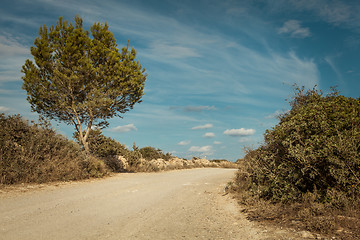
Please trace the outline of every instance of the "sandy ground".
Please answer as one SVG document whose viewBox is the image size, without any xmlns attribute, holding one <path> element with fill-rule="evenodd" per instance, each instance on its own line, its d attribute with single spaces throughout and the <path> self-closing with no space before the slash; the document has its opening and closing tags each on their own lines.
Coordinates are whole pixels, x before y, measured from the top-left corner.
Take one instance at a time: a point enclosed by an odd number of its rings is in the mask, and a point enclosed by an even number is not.
<svg viewBox="0 0 360 240">
<path fill-rule="evenodd" d="M 153 173 L 119 174 L 104 179 L 62 184 L 52 184 L 30 188 L 21 189 L 20 187 L 0 193 L 0 239 L 34 239 L 38 240 L 61 239 L 306 239 L 305 233 L 298 233 L 287 230 L 276 229 L 262 226 L 247 220 L 245 215 L 240 212 L 240 208 L 230 195 L 224 193 L 225 186 L 233 177 L 236 170 L 232 169 L 225 169 L 212 168 Z"/>
</svg>

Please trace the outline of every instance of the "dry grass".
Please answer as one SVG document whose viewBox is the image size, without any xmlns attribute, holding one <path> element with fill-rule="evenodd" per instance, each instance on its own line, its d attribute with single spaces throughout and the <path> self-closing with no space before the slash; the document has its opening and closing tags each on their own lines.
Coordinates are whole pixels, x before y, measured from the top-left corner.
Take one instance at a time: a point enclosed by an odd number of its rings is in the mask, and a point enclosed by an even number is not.
<svg viewBox="0 0 360 240">
<path fill-rule="evenodd" d="M 269 200 L 262 199 L 248 191 L 246 181 L 241 182 L 237 181 L 231 185 L 232 192 L 247 215 L 249 220 L 255 221 L 267 224 L 276 225 L 280 227 L 288 227 L 300 231 L 304 230 L 312 232 L 321 239 L 343 239 L 345 240 L 360 239 L 360 206 L 359 201 L 355 202 L 345 198 L 341 198 L 341 208 L 331 203 L 320 203 L 316 201 L 317 195 L 310 193 L 304 194 L 298 202 L 288 203 L 273 202 Z"/>
</svg>

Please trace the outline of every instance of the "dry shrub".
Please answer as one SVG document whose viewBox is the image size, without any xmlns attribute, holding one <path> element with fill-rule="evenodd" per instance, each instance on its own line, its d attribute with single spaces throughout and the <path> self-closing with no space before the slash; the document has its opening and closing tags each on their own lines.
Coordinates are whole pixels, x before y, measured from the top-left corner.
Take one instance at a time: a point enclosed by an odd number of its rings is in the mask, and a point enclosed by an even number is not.
<svg viewBox="0 0 360 240">
<path fill-rule="evenodd" d="M 104 176 L 107 172 L 107 167 L 105 163 L 101 160 L 95 157 L 90 155 L 91 156 L 86 156 L 86 160 L 81 162 L 82 168 L 87 174 L 87 177 L 92 177 L 99 178 Z"/>
<path fill-rule="evenodd" d="M 118 155 L 113 155 L 115 156 L 109 156 L 102 158 L 103 161 L 107 167 L 111 172 L 119 173 L 120 172 L 124 172 L 126 167 L 125 167 L 123 163 L 117 156 Z"/>
<path fill-rule="evenodd" d="M 96 177 L 104 175 L 106 171 L 101 167 L 101 163 L 89 156 L 86 156 L 80 149 L 79 145 L 58 134 L 50 128 L 48 123 L 44 121 L 39 125 L 34 123 L 30 124 L 22 119 L 20 115 L 8 116 L 1 114 L 0 117 L 0 183 L 5 184 L 10 184 L 28 182 L 35 182 L 40 183 L 52 181 L 62 181 L 80 179 L 91 177 Z"/>
<path fill-rule="evenodd" d="M 212 167 L 231 168 L 238 168 L 238 164 L 235 162 L 233 162 L 223 159 L 220 160 L 210 160 L 211 164 L 212 162 Z"/>
</svg>

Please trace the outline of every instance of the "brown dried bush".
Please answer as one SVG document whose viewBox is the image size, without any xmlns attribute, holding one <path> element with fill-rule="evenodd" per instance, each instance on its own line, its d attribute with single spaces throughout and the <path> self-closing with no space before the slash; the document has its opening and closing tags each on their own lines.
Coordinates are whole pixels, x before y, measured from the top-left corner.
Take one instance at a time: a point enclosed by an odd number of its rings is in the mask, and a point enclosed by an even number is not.
<svg viewBox="0 0 360 240">
<path fill-rule="evenodd" d="M 33 182 L 40 183 L 52 181 L 63 181 L 103 176 L 106 172 L 103 163 L 92 157 L 85 155 L 81 150 L 78 144 L 67 139 L 63 136 L 56 133 L 45 120 L 38 124 L 32 123 L 30 124 L 19 115 L 8 116 L 0 113 L 0 183 L 5 184 L 23 183 Z"/>
</svg>

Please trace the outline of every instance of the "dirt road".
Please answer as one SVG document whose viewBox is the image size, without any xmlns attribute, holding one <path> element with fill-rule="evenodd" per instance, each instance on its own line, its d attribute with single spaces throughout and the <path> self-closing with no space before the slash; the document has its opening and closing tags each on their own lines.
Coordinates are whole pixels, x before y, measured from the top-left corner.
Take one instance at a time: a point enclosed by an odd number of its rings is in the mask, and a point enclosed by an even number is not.
<svg viewBox="0 0 360 240">
<path fill-rule="evenodd" d="M 38 240 L 61 239 L 286 239 L 287 233 L 279 231 L 270 235 L 267 229 L 261 228 L 250 222 L 241 214 L 235 200 L 224 194 L 224 188 L 234 175 L 235 170 L 229 169 L 193 169 L 188 170 L 154 173 L 120 174 L 105 179 L 46 186 L 42 188 L 24 192 L 12 191 L 0 194 L 0 239 L 34 239 Z"/>
</svg>

